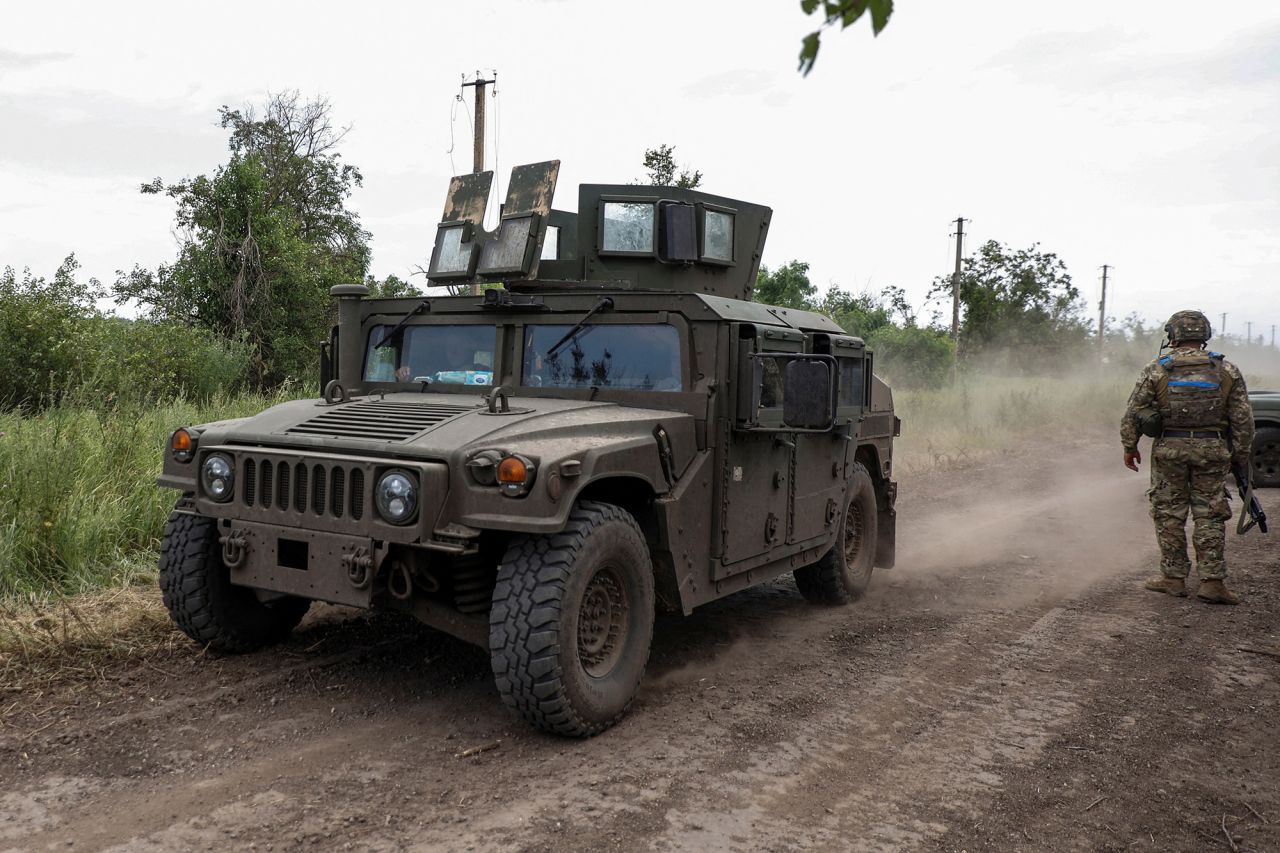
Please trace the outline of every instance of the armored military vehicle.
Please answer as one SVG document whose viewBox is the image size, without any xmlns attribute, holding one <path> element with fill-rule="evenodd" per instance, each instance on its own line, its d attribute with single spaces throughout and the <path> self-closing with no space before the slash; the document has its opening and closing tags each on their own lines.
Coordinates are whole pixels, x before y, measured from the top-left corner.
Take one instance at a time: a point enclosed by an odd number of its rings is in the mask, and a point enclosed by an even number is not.
<svg viewBox="0 0 1280 853">
<path fill-rule="evenodd" d="M 620 719 L 637 691 L 648 657 L 656 609 L 681 613 L 791 571 L 803 596 L 821 604 L 849 603 L 865 590 L 874 566 L 891 567 L 896 549 L 892 442 L 899 429 L 889 388 L 874 375 L 872 352 L 825 316 L 750 301 L 772 212 L 766 207 L 686 189 L 627 185 L 582 185 L 576 214 L 550 208 L 558 161 L 515 168 L 498 226 L 487 232 L 482 224 L 493 173 L 459 176 L 451 182 L 429 265 L 429 280 L 473 295 L 369 300 L 363 285 L 334 286 L 338 323 L 321 350 L 322 398 L 283 403 L 252 417 L 177 429 L 159 483 L 183 493 L 165 531 L 159 573 L 165 602 L 176 624 L 195 641 L 224 652 L 250 651 L 285 637 L 314 600 L 412 613 L 427 624 L 489 650 L 498 692 L 527 722 L 569 737 L 594 735 Z"/>
<path fill-rule="evenodd" d="M 1249 397 L 1254 416 L 1256 428 L 1251 457 L 1252 477 L 1254 485 L 1261 487 L 1280 487 L 1280 392 L 1270 391 L 1250 392 Z"/>
</svg>

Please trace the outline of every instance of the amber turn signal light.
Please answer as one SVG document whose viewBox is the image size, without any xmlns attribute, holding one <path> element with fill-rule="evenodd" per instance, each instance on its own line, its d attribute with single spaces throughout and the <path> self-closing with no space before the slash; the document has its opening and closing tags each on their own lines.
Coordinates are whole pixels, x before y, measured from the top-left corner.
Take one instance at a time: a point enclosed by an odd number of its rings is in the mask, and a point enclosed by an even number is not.
<svg viewBox="0 0 1280 853">
<path fill-rule="evenodd" d="M 502 460 L 498 467 L 497 476 L 498 483 L 523 485 L 527 481 L 528 470 L 525 462 L 520 458 L 513 456 L 508 456 Z"/>
<path fill-rule="evenodd" d="M 187 462 L 191 460 L 196 442 L 189 431 L 185 429 L 178 429 L 172 434 L 170 444 L 173 457 L 177 462 Z"/>
</svg>

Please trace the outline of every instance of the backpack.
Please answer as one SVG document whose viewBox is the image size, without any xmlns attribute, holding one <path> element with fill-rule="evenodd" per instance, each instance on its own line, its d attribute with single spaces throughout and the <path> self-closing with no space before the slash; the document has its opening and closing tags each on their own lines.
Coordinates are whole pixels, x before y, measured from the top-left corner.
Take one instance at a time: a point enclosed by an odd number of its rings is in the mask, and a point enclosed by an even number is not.
<svg viewBox="0 0 1280 853">
<path fill-rule="evenodd" d="M 1192 354 L 1168 354 L 1156 360 L 1164 370 L 1157 382 L 1156 395 L 1159 410 L 1163 416 L 1163 427 L 1176 429 L 1223 429 L 1227 421 L 1226 404 L 1233 382 L 1231 375 L 1223 369 L 1223 355 L 1212 352 L 1199 352 Z"/>
</svg>

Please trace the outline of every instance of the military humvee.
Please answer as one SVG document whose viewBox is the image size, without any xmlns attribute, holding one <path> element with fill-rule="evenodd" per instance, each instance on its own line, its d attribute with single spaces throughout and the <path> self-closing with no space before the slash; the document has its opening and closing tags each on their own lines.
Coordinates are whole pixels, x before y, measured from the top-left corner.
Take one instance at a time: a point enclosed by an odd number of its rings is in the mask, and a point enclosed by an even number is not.
<svg viewBox="0 0 1280 853">
<path fill-rule="evenodd" d="M 411 612 L 427 624 L 489 650 L 499 693 L 527 722 L 570 737 L 593 735 L 619 720 L 637 691 L 649 652 L 656 610 L 682 612 L 791 571 L 803 596 L 821 604 L 846 604 L 865 590 L 874 566 L 892 567 L 896 547 L 892 443 L 898 429 L 889 388 L 873 374 L 872 352 L 823 315 L 750 302 L 770 219 L 769 208 L 686 189 L 627 185 L 582 185 L 576 214 L 550 209 L 558 161 L 514 169 L 497 229 L 482 227 L 492 172 L 452 180 L 428 269 L 433 284 L 504 283 L 477 295 L 367 300 L 363 285 L 335 286 L 338 322 L 321 351 L 322 398 L 280 404 L 253 417 L 187 427 L 174 432 L 159 483 L 183 492 L 166 529 L 160 561 L 160 584 L 172 619 L 190 637 L 219 651 L 242 652 L 279 640 L 295 627 L 313 600 Z"/>
<path fill-rule="evenodd" d="M 1254 416 L 1256 429 L 1251 454 L 1252 480 L 1256 487 L 1280 487 L 1280 392 L 1261 391 L 1249 393 L 1249 397 Z"/>
</svg>

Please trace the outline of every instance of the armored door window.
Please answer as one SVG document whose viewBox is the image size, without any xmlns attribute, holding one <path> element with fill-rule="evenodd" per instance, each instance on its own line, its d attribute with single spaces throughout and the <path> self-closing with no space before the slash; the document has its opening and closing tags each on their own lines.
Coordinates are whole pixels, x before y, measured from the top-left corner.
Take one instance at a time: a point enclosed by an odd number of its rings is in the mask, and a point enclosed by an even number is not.
<svg viewBox="0 0 1280 853">
<path fill-rule="evenodd" d="M 581 388 L 604 388 L 666 392 L 683 390 L 679 333 L 675 327 L 664 324 L 598 324 L 585 326 L 568 339 L 563 339 L 574 327 L 566 325 L 533 325 L 525 328 L 522 385 L 534 387 Z"/>
<path fill-rule="evenodd" d="M 780 364 L 776 359 L 762 359 L 757 362 L 758 368 L 757 375 L 759 386 L 759 409 L 782 410 L 784 398 L 783 376 Z"/>
<path fill-rule="evenodd" d="M 864 359 L 843 357 L 839 361 L 840 373 L 839 394 L 838 403 L 839 407 L 861 407 L 865 405 Z"/>
<path fill-rule="evenodd" d="M 541 260 L 559 260 L 559 242 L 560 226 L 548 226 L 545 235 L 540 257 Z"/>
<path fill-rule="evenodd" d="M 370 332 L 365 364 L 365 380 L 372 382 L 422 382 L 456 385 L 492 385 L 496 345 L 496 326 L 489 324 L 433 324 L 405 326 L 393 339 L 386 338 L 394 326 L 376 326 Z"/>
</svg>

